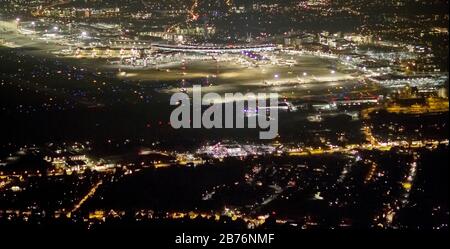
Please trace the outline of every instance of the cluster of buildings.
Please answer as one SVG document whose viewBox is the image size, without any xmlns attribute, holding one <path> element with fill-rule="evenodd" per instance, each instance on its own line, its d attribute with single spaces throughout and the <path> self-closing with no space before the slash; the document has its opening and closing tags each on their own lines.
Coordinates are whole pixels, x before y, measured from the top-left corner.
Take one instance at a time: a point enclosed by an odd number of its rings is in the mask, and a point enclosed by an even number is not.
<svg viewBox="0 0 450 249">
<path fill-rule="evenodd" d="M 206 155 L 213 158 L 220 159 L 231 157 L 245 157 L 254 155 L 255 156 L 260 155 L 271 154 L 277 151 L 277 146 L 269 145 L 241 145 L 237 143 L 224 141 L 218 143 L 214 145 L 205 146 L 199 149 L 197 153 L 201 155 Z"/>
</svg>

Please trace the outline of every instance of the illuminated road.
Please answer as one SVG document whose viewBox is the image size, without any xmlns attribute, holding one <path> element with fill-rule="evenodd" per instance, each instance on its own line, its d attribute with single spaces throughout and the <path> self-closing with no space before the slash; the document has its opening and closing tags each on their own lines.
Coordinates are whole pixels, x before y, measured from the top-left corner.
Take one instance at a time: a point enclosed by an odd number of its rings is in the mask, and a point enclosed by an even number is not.
<svg viewBox="0 0 450 249">
<path fill-rule="evenodd" d="M 288 155 L 293 156 L 304 156 L 317 155 L 339 153 L 349 153 L 355 150 L 372 150 L 389 151 L 394 147 L 398 147 L 407 149 L 414 148 L 420 148 L 427 147 L 433 149 L 437 148 L 441 144 L 449 145 L 449 139 L 439 141 L 435 140 L 414 141 L 410 142 L 404 141 L 393 141 L 385 143 L 374 140 L 374 144 L 370 143 L 358 145 L 348 145 L 343 147 L 335 146 L 331 148 L 302 148 L 288 151 Z"/>
<path fill-rule="evenodd" d="M 80 209 L 85 202 L 89 199 L 94 196 L 97 190 L 103 183 L 103 181 L 101 180 L 99 180 L 84 197 L 75 205 L 71 211 L 66 214 L 66 216 L 70 218 L 72 214 L 73 213 Z"/>
</svg>

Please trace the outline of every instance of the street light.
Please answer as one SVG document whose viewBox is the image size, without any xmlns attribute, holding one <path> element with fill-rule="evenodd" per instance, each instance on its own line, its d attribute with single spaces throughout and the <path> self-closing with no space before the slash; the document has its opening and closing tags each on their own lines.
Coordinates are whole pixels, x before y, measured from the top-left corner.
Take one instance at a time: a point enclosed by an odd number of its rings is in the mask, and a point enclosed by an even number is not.
<svg viewBox="0 0 450 249">
<path fill-rule="evenodd" d="M 16 18 L 16 23 L 18 29 L 19 27 L 19 25 L 21 20 L 18 16 L 18 18 Z"/>
<path fill-rule="evenodd" d="M 35 21 L 32 21 L 31 24 L 33 28 L 33 30 L 36 34 L 36 25 Z"/>
</svg>

